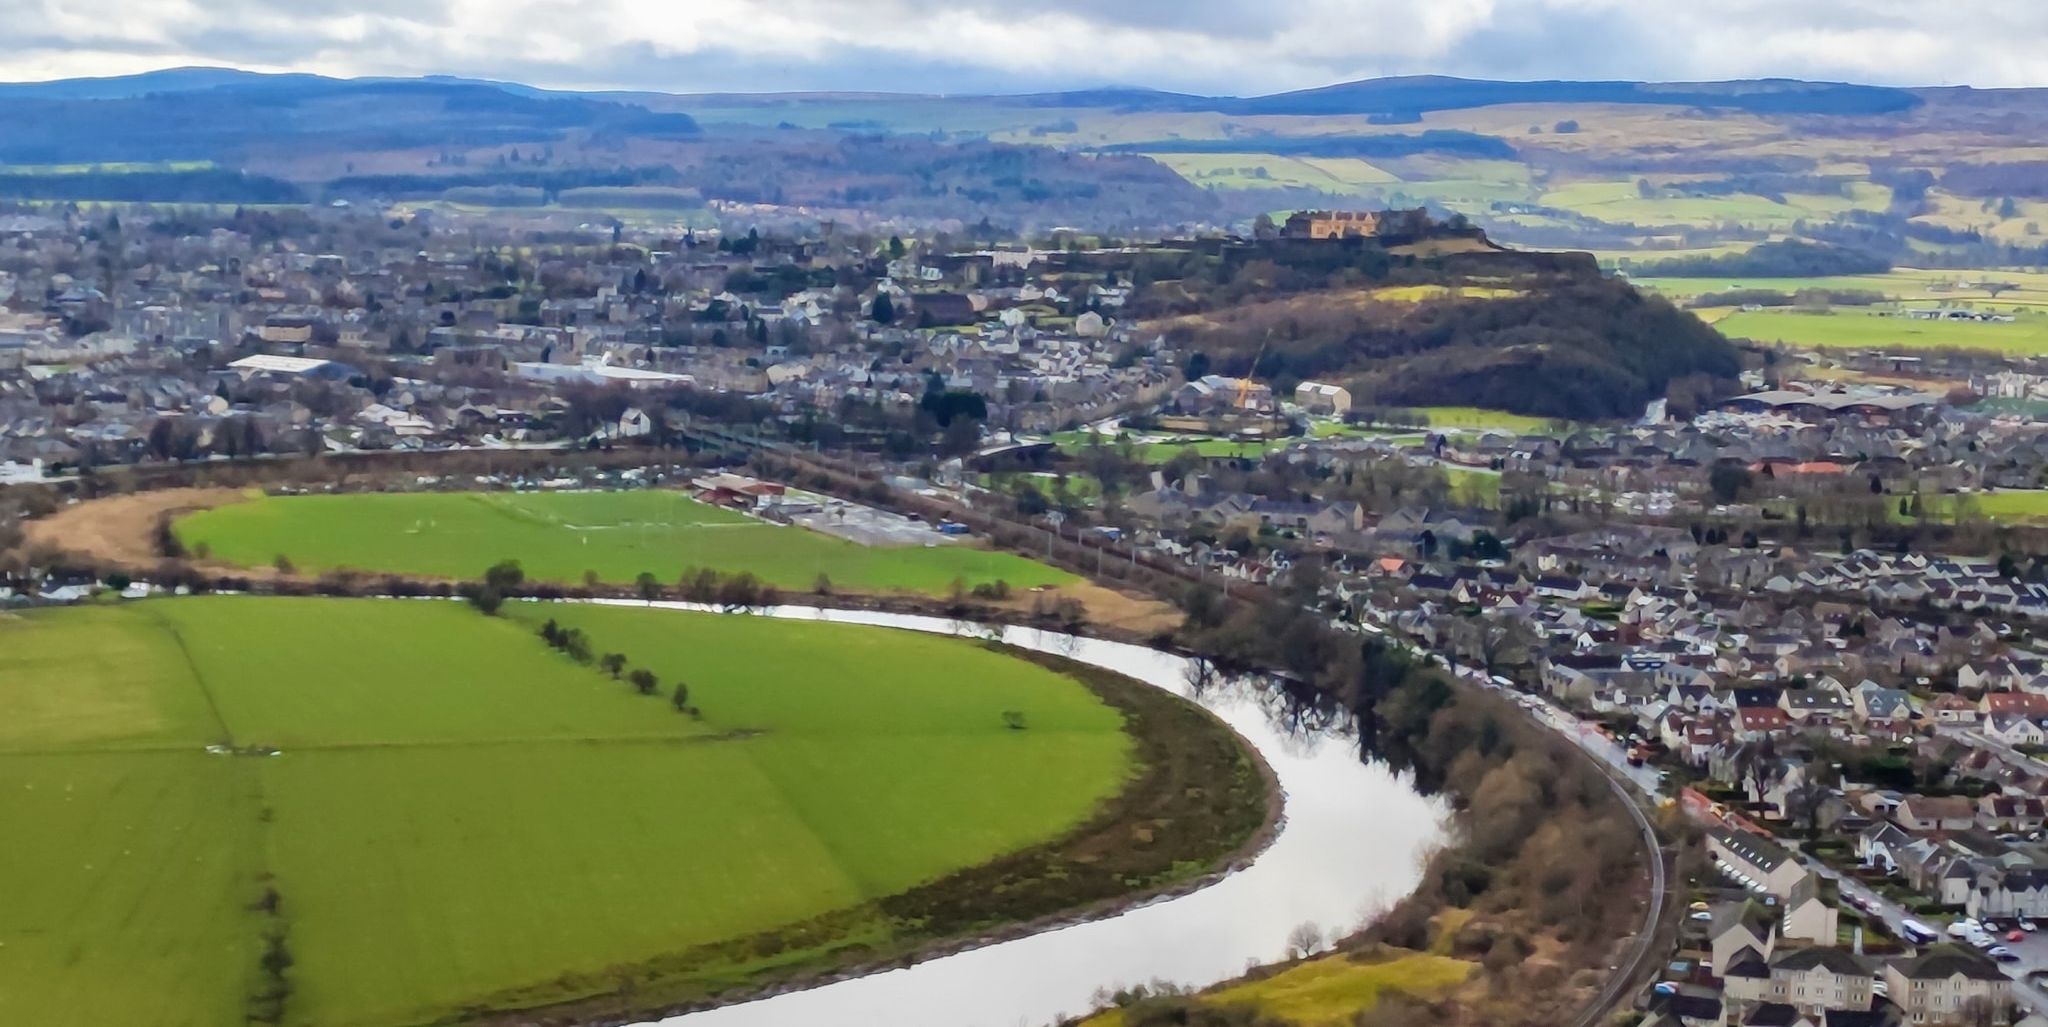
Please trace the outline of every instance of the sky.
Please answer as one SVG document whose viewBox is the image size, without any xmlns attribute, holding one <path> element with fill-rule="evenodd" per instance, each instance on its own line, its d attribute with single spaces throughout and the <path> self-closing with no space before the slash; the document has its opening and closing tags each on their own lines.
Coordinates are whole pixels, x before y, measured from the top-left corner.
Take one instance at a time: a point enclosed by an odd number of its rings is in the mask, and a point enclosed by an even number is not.
<svg viewBox="0 0 2048 1027">
<path fill-rule="evenodd" d="M 649 89 L 674 92 L 852 90 L 958 93 L 1136 86 L 1219 95 L 1252 95 L 1384 75 L 1440 74 L 1509 79 L 1606 78 L 1673 81 L 1775 76 L 1907 85 L 2048 86 L 2048 4 L 2037 0 L 1370 0 L 702 0 L 95 0 L 0 0 L 0 81 L 123 74 L 196 64 L 349 76 L 451 74 L 574 89 Z"/>
</svg>

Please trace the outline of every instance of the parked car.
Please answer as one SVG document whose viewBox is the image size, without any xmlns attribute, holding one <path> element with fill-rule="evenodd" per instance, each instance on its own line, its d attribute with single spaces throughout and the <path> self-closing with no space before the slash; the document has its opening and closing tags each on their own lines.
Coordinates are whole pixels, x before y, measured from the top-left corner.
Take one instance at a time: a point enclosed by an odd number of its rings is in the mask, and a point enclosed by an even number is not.
<svg viewBox="0 0 2048 1027">
<path fill-rule="evenodd" d="M 2005 937 L 2005 941 L 2015 943 L 2023 941 L 2026 937 L 2026 933 L 2020 929 L 2015 929 L 2008 932 Z"/>
<path fill-rule="evenodd" d="M 2018 926 L 2020 930 L 2031 933 L 2039 929 L 2035 922 L 2027 918 L 2021 918 L 2018 922 Z"/>
<path fill-rule="evenodd" d="M 2016 962 L 2021 958 L 2010 949 L 2003 946 L 1994 946 L 1986 951 L 1990 957 L 2001 962 Z"/>
</svg>

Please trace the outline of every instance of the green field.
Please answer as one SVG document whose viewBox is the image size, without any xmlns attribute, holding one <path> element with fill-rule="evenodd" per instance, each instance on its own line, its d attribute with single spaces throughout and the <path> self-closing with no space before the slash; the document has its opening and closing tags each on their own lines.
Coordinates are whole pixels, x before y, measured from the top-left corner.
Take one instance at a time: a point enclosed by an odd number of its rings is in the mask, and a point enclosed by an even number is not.
<svg viewBox="0 0 2048 1027">
<path fill-rule="evenodd" d="M 2048 315 L 2030 313 L 2018 315 L 2018 321 L 2003 323 L 1916 320 L 1900 316 L 1881 316 L 1866 309 L 1846 308 L 1824 312 L 1768 309 L 1736 312 L 1716 322 L 1716 328 L 1729 337 L 1826 349 L 1865 349 L 1890 350 L 1969 349 L 2024 356 L 2037 356 L 2048 352 Z"/>
<path fill-rule="evenodd" d="M 1922 506 L 1927 519 L 1936 523 L 1955 523 L 1959 512 L 1971 518 L 2002 524 L 2025 524 L 2038 526 L 2048 522 L 2048 490 L 2000 490 L 1965 494 L 1936 494 L 1922 496 Z M 1898 507 L 1904 497 L 1890 496 L 1887 509 L 1893 520 L 1902 523 L 1913 519 L 1909 508 L 1903 511 Z"/>
<path fill-rule="evenodd" d="M 1547 434 L 1552 432 L 1556 420 L 1472 407 L 1417 407 L 1417 412 L 1426 416 L 1432 429 L 1458 429 L 1478 431 L 1502 431 L 1520 434 Z"/>
<path fill-rule="evenodd" d="M 725 573 L 749 572 L 784 589 L 808 589 L 822 573 L 839 588 L 945 594 L 957 579 L 971 585 L 1001 580 L 1019 588 L 1069 583 L 1073 576 L 1020 556 L 959 544 L 872 548 L 796 526 L 777 525 L 695 501 L 672 490 L 610 492 L 358 494 L 260 498 L 190 515 L 176 523 L 176 534 L 188 551 L 204 544 L 213 558 L 250 566 L 268 565 L 282 554 L 300 571 L 318 572 L 341 567 L 472 580 L 499 560 L 516 559 L 532 579 L 577 583 L 590 571 L 606 582 L 626 583 L 646 571 L 671 584 L 688 568 L 710 568 Z"/>
<path fill-rule="evenodd" d="M 1724 196 L 1657 195 L 1644 198 L 1634 180 L 1577 182 L 1544 192 L 1536 202 L 1613 224 L 1707 226 L 1726 223 L 1768 228 L 1786 228 L 1800 220 L 1825 220 L 1854 209 L 1883 210 L 1889 202 L 1890 189 L 1869 183 L 1852 183 L 1848 195 L 1788 194 L 1781 201 L 1756 194 L 1737 193 Z"/>
<path fill-rule="evenodd" d="M 1195 185 L 1222 189 L 1258 189 L 1303 188 L 1343 193 L 1400 182 L 1397 177 L 1359 158 L 1303 158 L 1261 153 L 1227 154 L 1187 154 L 1155 153 L 1143 155 L 1162 163 Z"/>
<path fill-rule="evenodd" d="M 451 1021 L 481 1010 L 618 994 L 625 967 L 647 1000 L 703 994 L 771 962 L 794 963 L 844 943 L 886 944 L 897 927 L 872 901 L 1060 833 L 1085 818 L 1131 774 L 1131 743 L 1119 715 L 1072 679 L 958 640 L 863 628 L 633 609 L 515 604 L 494 620 L 454 602 L 209 597 L 44 611 L 0 619 L 0 879 L 15 883 L 0 906 L 0 1024 L 218 1026 L 252 1014 L 267 937 L 278 937 L 292 957 L 282 1023 L 357 1027 Z M 530 628 L 551 614 L 671 681 L 687 680 L 700 721 L 546 649 Z M 830 927 L 773 954 L 750 946 L 721 961 L 689 962 L 691 950 L 831 914 Z M 1025 731 L 1004 724 L 1012 709 L 1028 718 Z"/>
<path fill-rule="evenodd" d="M 1760 277 L 1678 278 L 1644 275 L 1631 277 L 1632 283 L 1681 301 L 1705 294 L 1751 289 L 1790 293 L 1808 289 L 1872 292 L 1916 306 L 1943 304 L 2003 310 L 2048 305 L 2048 274 L 2002 269 L 1972 270 L 1896 268 L 1883 274 L 1779 278 Z M 1646 252 L 1638 261 L 1647 262 L 1654 256 Z"/>
</svg>

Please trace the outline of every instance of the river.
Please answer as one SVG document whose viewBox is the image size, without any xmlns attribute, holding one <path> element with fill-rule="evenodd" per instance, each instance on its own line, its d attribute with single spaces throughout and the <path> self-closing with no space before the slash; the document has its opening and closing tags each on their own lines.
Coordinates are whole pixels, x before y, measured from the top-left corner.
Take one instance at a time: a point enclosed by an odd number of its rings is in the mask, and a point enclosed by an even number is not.
<svg viewBox="0 0 2048 1027">
<path fill-rule="evenodd" d="M 769 616 L 998 638 L 1008 645 L 1053 653 L 1124 674 L 1199 702 L 1244 736 L 1272 767 L 1285 794 L 1285 819 L 1277 838 L 1251 865 L 1200 891 L 1126 910 L 1121 914 L 944 956 L 910 966 L 659 1021 L 658 1027 L 1033 1027 L 1093 1009 L 1104 990 L 1160 980 L 1198 988 L 1237 976 L 1253 965 L 1285 959 L 1290 935 L 1307 922 L 1329 934 L 1348 930 L 1418 886 L 1423 859 L 1445 839 L 1446 807 L 1421 795 L 1383 765 L 1360 760 L 1355 736 L 1343 727 L 1293 711 L 1279 689 L 1240 683 L 1193 685 L 1187 659 L 1148 648 L 1017 627 L 997 629 L 933 617 L 781 606 Z M 656 603 L 657 608 L 700 609 L 686 604 Z"/>
</svg>

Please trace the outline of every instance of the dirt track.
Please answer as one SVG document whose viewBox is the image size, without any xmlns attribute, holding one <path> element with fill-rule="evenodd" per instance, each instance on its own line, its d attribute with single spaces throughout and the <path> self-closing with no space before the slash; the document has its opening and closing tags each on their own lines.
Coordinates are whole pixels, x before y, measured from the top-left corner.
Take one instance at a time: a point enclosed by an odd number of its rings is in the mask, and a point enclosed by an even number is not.
<svg viewBox="0 0 2048 1027">
<path fill-rule="evenodd" d="M 156 548 L 156 529 L 161 517 L 243 501 L 244 495 L 239 490 L 220 488 L 179 488 L 106 497 L 72 504 L 47 517 L 27 522 L 25 532 L 29 546 L 47 548 L 133 568 L 154 566 L 163 558 Z"/>
</svg>

